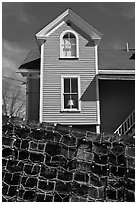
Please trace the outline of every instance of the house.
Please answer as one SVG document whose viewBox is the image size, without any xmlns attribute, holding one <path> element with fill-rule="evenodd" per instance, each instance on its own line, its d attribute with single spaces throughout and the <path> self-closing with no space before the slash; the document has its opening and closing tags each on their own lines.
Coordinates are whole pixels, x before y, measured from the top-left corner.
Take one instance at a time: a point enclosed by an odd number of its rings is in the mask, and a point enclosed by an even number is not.
<svg viewBox="0 0 137 204">
<path fill-rule="evenodd" d="M 100 126 L 101 128 L 101 132 L 113 132 L 128 116 L 134 109 L 134 66 L 134 60 L 130 59 L 134 51 L 130 49 L 128 52 L 123 50 L 117 51 L 98 50 L 99 43 L 102 38 L 102 34 L 84 20 L 70 9 L 68 9 L 36 34 L 36 38 L 38 46 L 36 49 L 32 49 L 22 64 L 19 68 L 21 74 L 27 78 L 26 94 L 27 100 L 26 110 L 27 114 L 26 116 L 28 121 L 36 120 L 34 121 L 57 123 L 64 125 L 70 125 L 76 127 L 83 128 L 100 133 Z"/>
</svg>

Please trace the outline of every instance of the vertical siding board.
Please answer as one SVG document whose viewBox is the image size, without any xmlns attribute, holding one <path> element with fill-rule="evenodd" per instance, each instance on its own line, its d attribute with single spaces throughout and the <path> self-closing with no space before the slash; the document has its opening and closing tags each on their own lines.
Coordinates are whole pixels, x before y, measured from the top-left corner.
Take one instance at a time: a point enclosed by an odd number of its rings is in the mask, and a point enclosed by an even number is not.
<svg viewBox="0 0 137 204">
<path fill-rule="evenodd" d="M 60 55 L 60 35 L 63 31 L 68 30 L 73 30 L 69 27 L 65 23 L 53 33 L 48 37 L 46 42 L 44 45 L 43 70 L 43 95 L 42 120 L 46 122 L 71 123 L 69 124 L 97 124 L 97 105 L 96 101 L 81 101 L 81 112 L 77 113 L 71 113 L 61 112 L 61 75 L 70 75 L 72 74 L 80 76 L 81 90 L 81 96 L 94 78 L 95 76 L 95 47 L 90 47 L 86 46 L 88 41 L 78 33 L 79 39 L 79 60 L 67 60 L 59 59 Z"/>
</svg>

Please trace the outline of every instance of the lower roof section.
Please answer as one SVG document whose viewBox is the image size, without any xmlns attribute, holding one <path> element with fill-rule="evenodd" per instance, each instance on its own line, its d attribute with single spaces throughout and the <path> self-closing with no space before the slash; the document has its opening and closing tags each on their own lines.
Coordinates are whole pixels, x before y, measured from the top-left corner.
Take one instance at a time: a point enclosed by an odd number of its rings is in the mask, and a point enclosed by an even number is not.
<svg viewBox="0 0 137 204">
<path fill-rule="evenodd" d="M 99 49 L 98 54 L 98 58 L 99 70 L 134 70 L 135 68 L 135 56 L 133 58 L 133 54 L 135 55 L 135 50 L 133 49 L 128 50 L 130 51 L 122 50 L 111 50 Z"/>
</svg>

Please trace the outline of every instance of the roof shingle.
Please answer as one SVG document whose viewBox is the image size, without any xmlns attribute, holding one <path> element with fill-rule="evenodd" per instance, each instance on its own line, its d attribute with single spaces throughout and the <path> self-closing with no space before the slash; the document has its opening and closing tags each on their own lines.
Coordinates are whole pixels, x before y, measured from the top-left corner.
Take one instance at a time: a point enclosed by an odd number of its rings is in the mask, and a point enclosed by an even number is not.
<svg viewBox="0 0 137 204">
<path fill-rule="evenodd" d="M 104 50 L 99 49 L 98 57 L 99 63 L 99 70 L 134 70 L 135 68 L 135 61 L 131 59 L 130 58 L 134 52 L 134 50 L 127 51 L 123 50 Z"/>
</svg>

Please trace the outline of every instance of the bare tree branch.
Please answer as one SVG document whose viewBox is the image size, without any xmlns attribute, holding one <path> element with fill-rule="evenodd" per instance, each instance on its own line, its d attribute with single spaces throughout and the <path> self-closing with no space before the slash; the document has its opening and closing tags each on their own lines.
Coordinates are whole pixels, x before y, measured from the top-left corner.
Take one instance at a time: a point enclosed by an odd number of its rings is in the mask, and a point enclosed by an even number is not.
<svg viewBox="0 0 137 204">
<path fill-rule="evenodd" d="M 2 100 L 3 98 L 2 111 L 3 115 L 9 116 L 13 116 L 24 117 L 25 115 L 25 94 L 22 90 L 18 88 L 12 87 L 12 88 L 11 90 L 11 86 L 8 87 L 7 86 L 5 90 L 3 87 L 2 92 Z"/>
</svg>

